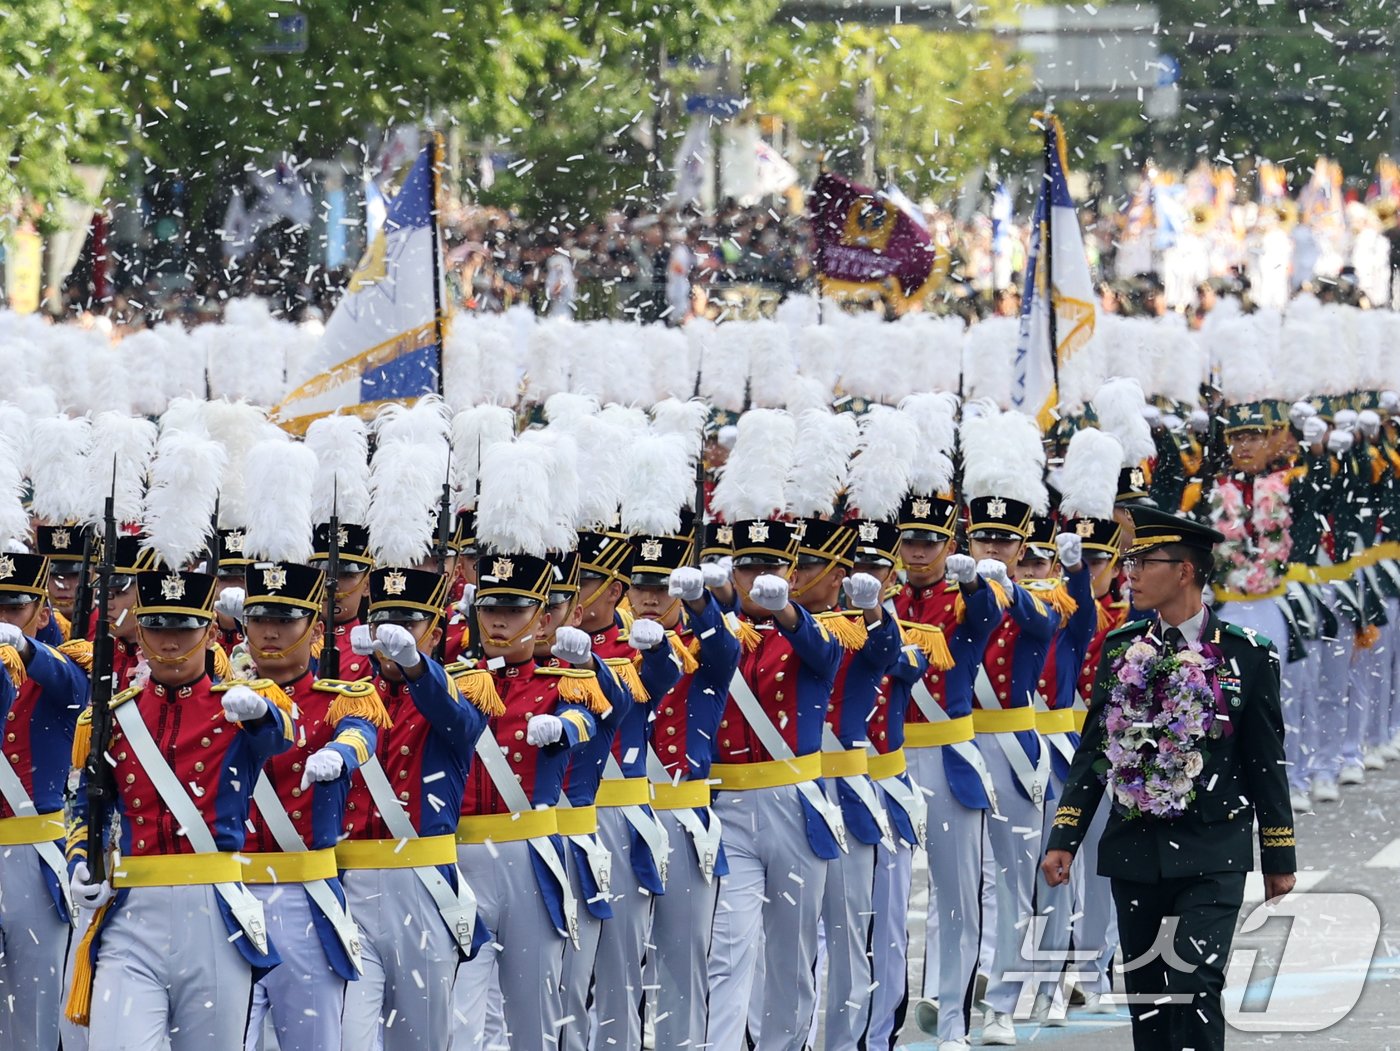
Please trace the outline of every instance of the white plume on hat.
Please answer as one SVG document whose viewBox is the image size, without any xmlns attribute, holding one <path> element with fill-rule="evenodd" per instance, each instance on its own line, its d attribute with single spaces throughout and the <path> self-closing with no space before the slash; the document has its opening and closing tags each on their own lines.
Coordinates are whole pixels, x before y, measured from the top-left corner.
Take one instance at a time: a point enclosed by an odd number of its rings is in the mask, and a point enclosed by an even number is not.
<svg viewBox="0 0 1400 1051">
<path fill-rule="evenodd" d="M 8 447 L 10 458 L 23 477 L 28 476 L 28 458 L 30 446 L 31 432 L 35 418 L 20 404 L 8 401 L 0 401 L 0 444 Z"/>
<path fill-rule="evenodd" d="M 1033 514 L 1042 515 L 1048 511 L 1048 492 L 1043 480 L 1045 457 L 1039 427 L 1032 417 L 1017 411 L 998 412 L 989 408 L 984 414 L 964 421 L 961 428 L 961 440 L 964 457 L 963 491 L 965 500 L 987 497 L 999 497 L 1028 504 Z"/>
<path fill-rule="evenodd" d="M 1057 482 L 1061 494 L 1060 511 L 1065 518 L 1089 518 L 1105 520 L 1112 517 L 1117 494 L 1117 481 L 1123 462 L 1123 446 L 1115 436 L 1095 428 L 1085 428 L 1076 432 L 1070 440 Z"/>
<path fill-rule="evenodd" d="M 568 392 L 561 392 L 551 396 L 545 403 L 544 410 L 546 419 L 550 424 L 561 423 L 576 417 L 593 415 L 597 413 L 600 407 L 597 398 L 591 395 Z"/>
<path fill-rule="evenodd" d="M 1122 448 L 1124 460 L 1120 466 L 1134 466 L 1154 456 L 1156 450 L 1150 426 L 1142 414 L 1147 401 L 1137 380 L 1126 378 L 1110 379 L 1095 393 L 1092 404 L 1101 429 L 1117 438 Z"/>
<path fill-rule="evenodd" d="M 87 509 L 83 521 L 96 525 L 102 523 L 106 497 L 113 495 L 114 515 L 117 523 L 140 523 L 148 475 L 158 436 L 157 424 L 145 418 L 112 412 L 99 414 L 93 421 L 91 431 L 91 452 L 86 458 Z"/>
<path fill-rule="evenodd" d="M 909 415 L 889 407 L 876 405 L 861 418 L 859 449 L 850 467 L 847 502 L 866 518 L 882 521 L 893 520 L 903 499 L 910 489 L 915 459 L 919 451 L 919 431 Z"/>
<path fill-rule="evenodd" d="M 1329 344 L 1329 334 L 1318 311 L 1289 311 L 1282 322 L 1274 364 L 1277 381 L 1276 397 L 1292 401 L 1328 393 L 1336 393 L 1328 376 L 1331 364 L 1330 357 L 1322 352 Z"/>
<path fill-rule="evenodd" d="M 497 443 L 483 452 L 481 491 L 477 507 L 477 539 L 483 549 L 504 554 L 524 554 L 543 558 L 551 548 L 550 538 L 557 526 L 551 519 L 551 472 L 547 447 L 542 442 L 521 440 Z"/>
<path fill-rule="evenodd" d="M 681 400 L 674 398 L 668 398 L 655 404 L 651 411 L 653 431 L 659 434 L 673 434 L 681 437 L 693 470 L 694 462 L 702 455 L 705 430 L 709 416 L 709 407 L 700 399 Z"/>
<path fill-rule="evenodd" d="M 681 509 L 686 505 L 694 486 L 693 462 L 687 451 L 685 440 L 678 434 L 652 434 L 633 441 L 624 453 L 626 485 L 622 495 L 620 521 L 622 532 L 634 535 L 673 535 L 679 532 L 681 524 Z"/>
<path fill-rule="evenodd" d="M 373 422 L 373 430 L 378 443 L 403 442 L 416 445 L 446 444 L 451 430 L 452 418 L 446 402 L 434 395 L 421 396 L 412 406 L 396 403 L 388 404 L 379 411 Z"/>
<path fill-rule="evenodd" d="M 796 420 L 789 414 L 780 410 L 754 409 L 739 417 L 735 444 L 725 464 L 718 469 L 718 480 L 711 497 L 712 504 L 729 524 L 746 519 L 769 519 L 784 510 L 786 499 L 786 483 L 794 464 L 796 440 Z"/>
<path fill-rule="evenodd" d="M 956 441 L 956 417 L 959 404 L 956 395 L 948 392 L 912 394 L 900 403 L 899 410 L 909 417 L 917 429 L 919 452 L 912 465 L 911 490 L 917 496 L 932 496 L 951 491 L 955 472 L 953 458 Z"/>
<path fill-rule="evenodd" d="M 1194 405 L 1199 401 L 1201 384 L 1209 378 L 1206 343 L 1199 333 L 1191 333 L 1183 316 L 1172 313 L 1155 320 L 1152 326 L 1154 339 L 1149 344 L 1153 352 L 1153 369 L 1151 383 L 1144 386 L 1145 392 L 1185 405 Z"/>
<path fill-rule="evenodd" d="M 839 323 L 840 336 L 846 349 L 840 386 L 846 395 L 874 402 L 897 401 L 901 388 L 907 388 L 908 379 L 904 374 L 903 355 L 890 349 L 895 343 L 902 343 L 903 329 L 896 333 L 893 327 L 875 315 L 844 316 Z"/>
<path fill-rule="evenodd" d="M 834 390 L 841 379 L 844 366 L 846 345 L 842 341 L 839 328 L 835 325 L 809 325 L 794 337 L 794 348 L 798 361 L 799 372 L 803 376 L 821 383 L 827 390 Z"/>
<path fill-rule="evenodd" d="M 169 430 L 181 430 L 198 434 L 206 437 L 210 436 L 206 422 L 205 411 L 206 401 L 192 397 L 179 397 L 171 400 L 160 417 L 159 426 L 162 434 Z"/>
<path fill-rule="evenodd" d="M 797 437 L 793 468 L 788 478 L 787 497 L 788 510 L 795 516 L 806 517 L 830 515 L 848 476 L 851 459 L 859 442 L 859 425 L 852 413 L 834 413 L 829 410 L 809 409 L 797 416 Z"/>
<path fill-rule="evenodd" d="M 363 525 L 367 519 L 370 501 L 370 478 L 368 432 L 365 422 L 354 416 L 328 416 L 311 422 L 306 434 L 306 446 L 316 458 L 316 468 L 312 488 L 312 506 L 313 524 L 328 522 L 334 514 L 340 522 Z"/>
<path fill-rule="evenodd" d="M 751 402 L 754 406 L 777 407 L 786 405 L 790 387 L 798 375 L 798 362 L 792 348 L 789 329 L 773 321 L 753 321 L 749 322 L 730 322 L 727 326 L 734 329 L 739 338 L 747 340 L 749 360 L 752 364 L 749 377 Z"/>
<path fill-rule="evenodd" d="M 991 399 L 1000 409 L 1009 407 L 1014 365 L 1014 358 L 1019 332 L 1019 322 L 1014 318 L 992 317 L 973 325 L 967 330 L 963 355 L 964 390 L 967 399 Z"/>
<path fill-rule="evenodd" d="M 1257 315 L 1242 315 L 1225 319 L 1208 330 L 1207 341 L 1211 355 L 1217 366 L 1219 387 L 1227 403 L 1236 404 L 1255 402 L 1267 396 L 1271 382 L 1270 358 L 1272 349 L 1266 344 L 1264 328 Z"/>
<path fill-rule="evenodd" d="M 922 313 L 909 313 L 895 324 L 909 327 L 914 335 L 911 341 L 909 367 L 909 381 L 912 392 L 956 392 L 962 368 L 963 349 L 966 336 L 966 324 L 957 316 L 937 317 Z"/>
<path fill-rule="evenodd" d="M 531 329 L 527 338 L 524 365 L 525 388 L 521 399 L 528 403 L 542 403 L 552 395 L 569 389 L 571 347 L 584 338 L 580 326 L 571 321 L 556 319 L 542 320 Z"/>
<path fill-rule="evenodd" d="M 565 552 L 575 549 L 581 514 L 581 489 L 579 475 L 577 445 L 573 435 L 556 426 L 528 430 L 520 435 L 519 442 L 542 446 L 548 476 L 549 496 L 549 514 L 543 527 L 545 547 L 550 551 Z"/>
<path fill-rule="evenodd" d="M 650 364 L 652 386 L 656 400 L 671 399 L 689 399 L 694 395 L 697 387 L 698 369 L 695 346 L 680 329 L 651 326 L 644 345 Z"/>
<path fill-rule="evenodd" d="M 0 550 L 9 550 L 11 545 L 29 542 L 30 522 L 28 512 L 23 504 L 24 488 L 24 468 L 15 448 L 7 443 L 0 442 Z"/>
<path fill-rule="evenodd" d="M 166 429 L 160 434 L 150 472 L 151 484 L 147 492 L 143 520 L 147 539 L 145 547 L 155 551 L 164 565 L 173 570 L 182 569 L 204 549 L 210 535 L 215 508 L 220 499 L 220 480 L 225 472 L 228 455 L 219 442 L 196 431 Z"/>
<path fill-rule="evenodd" d="M 263 440 L 251 448 L 244 463 L 254 487 L 245 537 L 245 552 L 254 558 L 305 564 L 313 556 L 313 489 L 318 467 L 315 453 L 304 442 Z"/>
<path fill-rule="evenodd" d="M 217 400 L 202 403 L 202 418 L 208 435 L 223 446 L 226 456 L 226 466 L 220 481 L 221 489 L 218 502 L 219 527 L 225 529 L 246 527 L 249 512 L 245 460 L 249 449 L 260 440 L 286 439 L 286 434 L 269 421 L 263 408 L 246 403 Z"/>
<path fill-rule="evenodd" d="M 440 504 L 446 469 L 445 456 L 435 456 L 431 446 L 401 440 L 385 442 L 378 447 L 371 462 L 370 479 L 371 500 L 366 523 L 372 552 L 379 565 L 401 567 L 415 565 L 430 554 L 434 540 L 434 528 Z"/>
<path fill-rule="evenodd" d="M 514 412 L 505 406 L 479 405 L 464 410 L 453 417 L 451 430 L 452 440 L 452 468 L 454 497 L 458 507 L 473 507 L 480 482 L 480 463 L 486 449 L 497 443 L 514 438 L 516 420 Z"/>
<path fill-rule="evenodd" d="M 715 326 L 693 326 L 699 345 L 700 394 L 716 408 L 739 413 L 744 409 L 750 366 L 750 349 L 748 341 L 736 335 L 735 321 Z"/>
<path fill-rule="evenodd" d="M 37 421 L 33 426 L 30 454 L 29 473 L 33 488 L 32 511 L 44 523 L 58 526 L 84 521 L 87 506 L 87 472 L 84 460 L 91 448 L 91 422 L 85 417 L 57 416 Z"/>
<path fill-rule="evenodd" d="M 576 440 L 580 498 L 579 529 L 604 530 L 614 529 L 624 481 L 623 463 L 621 453 L 631 436 L 620 430 L 618 416 L 606 417 L 600 414 L 561 421 L 561 427 Z"/>
</svg>

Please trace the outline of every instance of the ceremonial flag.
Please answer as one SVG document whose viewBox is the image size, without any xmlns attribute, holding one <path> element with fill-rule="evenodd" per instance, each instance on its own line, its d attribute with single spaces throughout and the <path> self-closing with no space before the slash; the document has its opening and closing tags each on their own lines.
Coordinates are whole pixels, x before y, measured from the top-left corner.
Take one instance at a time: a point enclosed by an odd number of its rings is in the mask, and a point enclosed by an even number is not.
<svg viewBox="0 0 1400 1051">
<path fill-rule="evenodd" d="M 347 408 L 367 417 L 388 401 L 411 403 L 425 393 L 441 392 L 441 351 L 445 321 L 436 205 L 438 144 L 435 140 L 421 151 L 401 190 L 389 201 L 382 229 L 373 236 L 343 296 L 332 315 L 298 385 L 274 410 L 274 419 L 289 430 L 302 431 L 313 419 Z"/>
<path fill-rule="evenodd" d="M 1059 367 L 1088 342 L 1095 330 L 1094 292 L 1077 217 L 1066 181 L 1067 160 L 1061 125 L 1055 116 L 1039 115 L 1045 122 L 1045 168 L 1035 213 L 1017 346 L 1013 368 L 1012 407 L 1035 417 L 1045 432 L 1055 423 Z"/>
<path fill-rule="evenodd" d="M 822 292 L 829 295 L 880 294 L 901 311 L 907 310 L 935 286 L 947 269 L 946 254 L 937 252 L 928 231 L 887 195 L 857 184 L 835 173 L 825 172 L 818 177 L 809 198 L 816 242 L 817 266 Z"/>
<path fill-rule="evenodd" d="M 993 289 L 1000 290 L 1009 284 L 1012 272 L 1011 243 L 1013 216 L 1013 204 L 1012 197 L 1005 183 L 999 180 L 992 194 L 991 205 L 992 234 L 991 239 Z"/>
</svg>

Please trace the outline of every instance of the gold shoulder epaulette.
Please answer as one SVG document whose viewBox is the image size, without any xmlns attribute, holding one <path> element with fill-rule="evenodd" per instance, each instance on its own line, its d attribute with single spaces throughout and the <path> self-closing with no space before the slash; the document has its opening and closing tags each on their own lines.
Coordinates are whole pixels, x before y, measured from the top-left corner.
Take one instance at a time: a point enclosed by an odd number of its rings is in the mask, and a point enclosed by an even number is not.
<svg viewBox="0 0 1400 1051">
<path fill-rule="evenodd" d="M 611 705 L 603 691 L 596 674 L 589 669 L 541 667 L 536 669 L 537 673 L 552 676 L 558 679 L 556 687 L 561 700 L 587 707 L 593 714 L 604 715 L 611 711 Z"/>
<path fill-rule="evenodd" d="M 474 661 L 464 660 L 459 660 L 444 666 L 444 672 L 450 679 L 468 671 L 475 670 L 478 664 Z"/>
<path fill-rule="evenodd" d="M 954 663 L 944 632 L 938 626 L 907 621 L 898 621 L 902 637 L 921 651 L 933 667 L 939 670 L 950 670 Z"/>
<path fill-rule="evenodd" d="M 71 660 L 86 672 L 91 672 L 93 659 L 93 648 L 91 642 L 85 639 L 74 639 L 63 643 L 57 647 L 57 652 Z"/>
<path fill-rule="evenodd" d="M 863 620 L 852 619 L 846 612 L 833 610 L 814 615 L 817 623 L 841 645 L 843 649 L 853 652 L 862 648 L 868 639 L 868 632 Z"/>
<path fill-rule="evenodd" d="M 264 678 L 249 680 L 227 680 L 214 684 L 211 688 L 211 692 L 218 694 L 237 686 L 242 686 L 248 688 L 291 717 L 294 706 L 292 700 L 274 681 Z"/>
<path fill-rule="evenodd" d="M 651 699 L 642 682 L 637 665 L 633 658 L 627 657 L 604 658 L 603 663 L 609 667 L 623 684 L 631 692 L 636 703 L 645 703 Z"/>
<path fill-rule="evenodd" d="M 315 679 L 312 684 L 313 691 L 337 694 L 343 696 L 364 696 L 376 692 L 374 685 L 368 680 Z"/>
<path fill-rule="evenodd" d="M 472 662 L 459 661 L 445 669 L 449 678 L 461 695 L 465 697 L 479 710 L 492 717 L 497 717 L 505 713 L 505 706 L 499 694 L 494 677 L 488 669 L 476 667 Z"/>
<path fill-rule="evenodd" d="M 28 679 L 26 667 L 20 654 L 13 646 L 0 646 L 0 663 L 8 673 L 15 688 L 20 688 Z"/>
</svg>

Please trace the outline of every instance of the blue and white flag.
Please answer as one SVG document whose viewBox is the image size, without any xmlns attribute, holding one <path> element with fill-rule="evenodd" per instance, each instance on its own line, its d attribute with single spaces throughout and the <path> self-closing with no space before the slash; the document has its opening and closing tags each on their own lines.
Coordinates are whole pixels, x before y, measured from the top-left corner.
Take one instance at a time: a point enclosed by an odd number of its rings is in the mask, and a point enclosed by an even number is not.
<svg viewBox="0 0 1400 1051">
<path fill-rule="evenodd" d="M 991 207 L 992 235 L 991 239 L 993 275 L 993 288 L 999 290 L 1009 285 L 1012 269 L 1011 246 L 1013 215 L 1013 204 L 1011 195 L 1005 183 L 999 180 L 992 194 Z"/>
<path fill-rule="evenodd" d="M 348 409 L 369 416 L 386 402 L 413 403 L 419 396 L 440 391 L 442 319 L 437 318 L 437 304 L 444 302 L 436 225 L 434 165 L 438 146 L 432 141 L 421 152 L 401 189 L 388 204 L 382 228 L 374 234 L 340 301 L 326 325 L 325 333 L 300 376 L 289 377 L 297 385 L 274 411 L 274 419 L 289 430 L 302 431 L 315 418 Z M 439 288 L 434 289 L 434 274 L 438 274 Z"/>
<path fill-rule="evenodd" d="M 1040 115 L 1046 122 L 1045 172 L 1035 211 L 1011 391 L 1013 407 L 1036 418 L 1044 433 L 1053 427 L 1058 400 L 1057 380 L 1059 367 L 1085 345 L 1093 335 L 1095 325 L 1094 292 L 1078 220 L 1066 180 L 1067 160 L 1062 128 L 1057 117 Z M 1052 309 L 1055 333 L 1051 339 Z"/>
</svg>

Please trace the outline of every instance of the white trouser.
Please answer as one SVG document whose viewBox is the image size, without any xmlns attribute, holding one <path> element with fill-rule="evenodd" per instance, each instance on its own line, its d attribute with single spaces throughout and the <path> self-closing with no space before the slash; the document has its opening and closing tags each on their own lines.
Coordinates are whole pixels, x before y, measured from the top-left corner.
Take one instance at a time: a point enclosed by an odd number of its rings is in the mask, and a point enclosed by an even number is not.
<svg viewBox="0 0 1400 1051">
<path fill-rule="evenodd" d="M 104 923 L 92 994 L 89 1043 L 102 1051 L 154 1051 L 168 1047 L 173 1051 L 243 1051 L 253 969 L 232 943 L 212 886 L 197 886 L 131 888 L 121 908 L 109 911 Z"/>
<path fill-rule="evenodd" d="M 829 1051 L 855 1051 L 862 1047 L 870 1017 L 872 972 L 869 944 L 872 926 L 874 881 L 877 861 L 892 856 L 882 845 L 866 845 L 848 834 L 849 852 L 829 862 L 821 912 L 824 956 L 827 974 L 825 993 L 825 1048 Z M 839 806 L 835 779 L 826 780 L 826 792 L 833 806 Z M 816 1021 L 814 1017 L 812 1038 L 815 1042 Z"/>
<path fill-rule="evenodd" d="M 1366 737 L 1375 696 L 1375 677 L 1376 665 L 1373 653 L 1374 646 L 1368 649 L 1354 644 L 1350 655 L 1348 701 L 1342 747 L 1342 766 L 1361 766 L 1368 743 Z"/>
<path fill-rule="evenodd" d="M 1034 891 L 1035 921 L 1037 925 L 1036 970 L 1042 976 L 1035 993 L 1052 994 L 1058 990 L 1061 975 L 1066 966 L 1070 947 L 1074 901 L 1074 889 L 1070 881 L 1050 888 L 1037 866 Z M 1049 778 L 1054 798 L 1043 804 L 1051 819 L 1045 820 L 1043 812 L 1039 857 L 1043 857 L 1048 849 L 1054 810 L 1063 791 L 1063 782 L 1055 773 L 1052 765 Z M 1053 747 L 1047 738 L 1042 738 L 1042 747 Z"/>
<path fill-rule="evenodd" d="M 1315 646 L 1304 643 L 1305 657 L 1299 661 L 1281 664 L 1281 703 L 1285 731 L 1284 742 L 1289 786 L 1292 791 L 1307 792 L 1312 779 L 1310 758 L 1317 748 L 1317 715 L 1320 672 L 1320 656 Z"/>
<path fill-rule="evenodd" d="M 872 903 L 874 913 L 871 940 L 874 989 L 871 999 L 867 1046 L 876 1051 L 889 1051 L 893 1046 L 896 1020 L 908 998 L 908 973 L 909 907 L 912 877 L 912 846 L 897 838 L 895 852 L 879 851 L 876 857 L 874 889 Z"/>
<path fill-rule="evenodd" d="M 985 811 L 963 806 L 952 794 L 946 776 L 941 747 L 905 748 L 910 776 L 926 795 L 928 805 L 927 858 L 929 877 L 926 966 L 922 995 L 939 1001 L 938 1040 L 953 1041 L 967 1038 L 974 989 L 982 921 L 981 897 Z"/>
<path fill-rule="evenodd" d="M 578 904 L 579 945 L 576 949 L 570 941 L 565 940 L 561 985 L 561 1014 L 560 1047 L 565 1051 L 586 1051 L 589 1044 L 589 1002 L 593 984 L 598 947 L 603 925 L 608 922 L 592 915 L 586 902 L 587 895 L 581 882 L 577 861 L 577 850 L 565 841 L 566 867 L 573 893 Z M 494 1048 L 492 1026 L 488 1024 L 487 1048 Z M 612 872 L 616 871 L 618 861 L 614 856 Z"/>
<path fill-rule="evenodd" d="M 434 902 L 412 869 L 349 870 L 341 877 L 349 909 L 361 931 L 363 974 L 347 986 L 343 1016 L 343 1042 L 346 1050 L 373 1047 L 381 1031 L 384 1051 L 417 1051 L 422 1048 L 444 1048 L 448 1043 L 452 1018 L 452 983 L 459 957 L 457 947 Z"/>
<path fill-rule="evenodd" d="M 796 787 L 785 786 L 740 792 L 716 792 L 713 811 L 721 819 L 729 872 L 721 881 L 709 962 L 710 1006 L 708 1041 L 710 1051 L 741 1051 L 745 1046 L 745 1025 L 751 1000 L 762 1022 L 756 1051 L 804 1051 L 815 1006 L 814 966 L 817 949 L 818 925 L 828 862 L 814 855 L 807 838 L 804 813 Z M 761 944 L 764 964 L 763 988 L 755 989 L 754 974 Z"/>
<path fill-rule="evenodd" d="M 554 929 L 534 874 L 528 841 L 459 846 L 459 868 L 477 896 L 479 916 L 493 935 L 472 960 L 463 963 L 458 971 L 453 1051 L 475 1051 L 485 1046 L 485 1021 L 494 978 L 498 982 L 509 1046 L 514 1051 L 556 1051 L 561 1010 L 560 983 L 566 939 Z M 421 1044 L 421 1051 L 447 1044 Z"/>
<path fill-rule="evenodd" d="M 1400 598 L 1391 598 L 1386 601 L 1387 614 L 1389 619 L 1387 630 L 1388 636 L 1386 643 L 1390 664 L 1390 704 L 1386 727 L 1386 741 L 1390 741 L 1400 734 Z"/>
<path fill-rule="evenodd" d="M 648 981 L 648 995 L 655 1003 L 655 1048 L 701 1048 L 705 1041 L 708 1010 L 708 957 L 721 877 L 716 876 L 706 884 L 701 871 L 693 840 L 671 811 L 656 812 L 668 835 L 671 851 L 665 893 L 654 900 L 652 934 L 647 954 L 655 963 L 655 981 Z"/>
<path fill-rule="evenodd" d="M 981 920 L 976 969 L 983 975 L 990 975 L 993 968 L 995 955 L 998 908 L 998 880 L 999 867 L 992 847 L 990 829 L 992 821 L 997 820 L 989 813 L 983 827 L 981 886 Z"/>
<path fill-rule="evenodd" d="M 1110 970 L 1118 940 L 1116 913 L 1111 894 L 1111 880 L 1097 873 L 1098 848 L 1111 808 L 1106 795 L 1090 822 L 1071 867 L 1071 885 L 1075 890 L 1073 937 L 1075 963 L 1071 969 L 1087 991 L 1103 995 L 1111 992 Z"/>
<path fill-rule="evenodd" d="M 1043 807 L 1023 796 L 1015 774 L 999 743 L 989 739 L 995 735 L 979 735 L 979 746 L 994 784 L 1000 813 L 990 818 L 986 827 L 997 867 L 996 948 L 986 997 L 994 1012 L 1013 1013 L 1022 991 L 1034 970 L 1034 961 L 1025 948 L 1030 941 L 1034 886 L 1039 867 Z M 1040 748 L 1050 747 L 1042 740 Z"/>
<path fill-rule="evenodd" d="M 1392 650 L 1395 640 L 1393 599 L 1385 602 L 1390 619 L 1380 630 L 1380 638 L 1365 655 L 1371 682 L 1372 702 L 1368 712 L 1368 718 L 1365 734 L 1365 745 L 1368 750 L 1389 743 L 1390 737 L 1389 728 L 1393 681 L 1393 657 Z"/>
<path fill-rule="evenodd" d="M 1319 680 L 1316 708 L 1316 749 L 1309 762 L 1313 778 L 1336 782 L 1343 764 L 1347 724 L 1351 707 L 1351 663 L 1354 646 L 1355 631 L 1349 620 L 1339 612 L 1335 594 L 1330 586 L 1322 589 L 1322 598 L 1337 617 L 1337 638 L 1306 643 L 1318 653 Z"/>
<path fill-rule="evenodd" d="M 59 1022 L 64 1010 L 65 962 L 71 929 L 55 909 L 45 873 L 47 869 L 33 845 L 0 846 L 0 955 L 0 1047 L 10 1051 L 51 1051 L 59 1045 Z"/>
<path fill-rule="evenodd" d="M 254 985 L 245 1051 L 262 1051 L 265 1024 L 270 1015 L 279 1051 L 338 1051 L 342 1044 L 341 1019 L 347 982 L 331 968 L 312 918 L 313 905 L 301 884 L 291 883 L 279 885 L 253 884 L 249 888 L 263 903 L 268 933 L 283 962 Z"/>
<path fill-rule="evenodd" d="M 632 864 L 632 827 L 620 807 L 599 807 L 598 812 L 599 840 L 613 856 L 611 903 L 614 916 L 602 924 L 596 957 L 590 1046 L 602 1051 L 640 1051 L 641 1039 L 642 962 L 650 929 L 653 896 L 638 883 Z"/>
</svg>

